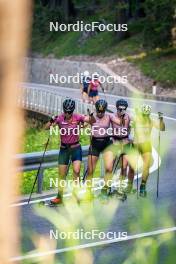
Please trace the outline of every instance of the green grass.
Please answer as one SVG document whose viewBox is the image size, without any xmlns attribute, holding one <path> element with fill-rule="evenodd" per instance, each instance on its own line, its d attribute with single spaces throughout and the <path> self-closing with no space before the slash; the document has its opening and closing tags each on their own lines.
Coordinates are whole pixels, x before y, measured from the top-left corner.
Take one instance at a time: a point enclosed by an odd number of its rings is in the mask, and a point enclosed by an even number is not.
<svg viewBox="0 0 176 264">
<path fill-rule="evenodd" d="M 163 86 L 168 87 L 166 86 L 172 87 L 176 86 L 176 49 L 168 49 L 164 50 L 158 51 L 153 51 L 147 54 L 147 56 L 141 59 L 133 59 L 129 60 L 131 61 L 137 65 L 145 75 L 150 77 L 159 82 L 163 84 Z"/>
<path fill-rule="evenodd" d="M 78 41 L 81 33 L 75 32 L 70 32 L 66 33 L 57 36 L 59 37 L 54 39 L 49 39 L 45 38 L 44 44 L 40 42 L 43 40 L 39 38 L 36 45 L 34 47 L 34 51 L 38 51 L 44 54 L 44 55 L 53 54 L 58 58 L 61 58 L 66 56 L 77 55 L 88 55 L 93 56 L 98 55 L 107 56 L 115 54 L 119 56 L 125 56 L 133 54 L 143 49 L 140 47 L 141 39 L 141 35 L 134 36 L 118 43 L 116 38 L 112 32 L 102 32 L 86 40 L 84 44 L 80 45 Z"/>
</svg>

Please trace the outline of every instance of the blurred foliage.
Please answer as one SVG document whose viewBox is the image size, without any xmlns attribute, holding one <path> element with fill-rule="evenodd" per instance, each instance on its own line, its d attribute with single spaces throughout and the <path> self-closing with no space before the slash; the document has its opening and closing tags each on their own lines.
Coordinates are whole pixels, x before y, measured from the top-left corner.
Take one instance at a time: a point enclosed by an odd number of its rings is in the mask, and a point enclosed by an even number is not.
<svg viewBox="0 0 176 264">
<path fill-rule="evenodd" d="M 174 227 L 174 222 L 170 214 L 168 204 L 162 202 L 162 204 L 157 204 L 151 199 L 140 199 L 132 202 L 131 206 L 126 214 L 128 214 L 127 225 L 122 219 L 122 210 L 126 210 L 126 205 L 122 208 L 117 200 L 114 198 L 103 204 L 99 201 L 94 202 L 78 203 L 76 198 L 64 200 L 64 206 L 61 206 L 57 209 L 35 206 L 35 211 L 37 215 L 51 223 L 51 228 L 57 235 L 64 232 L 66 234 L 65 239 L 57 238 L 50 239 L 49 234 L 41 235 L 37 233 L 31 232 L 29 236 L 36 248 L 31 253 L 46 252 L 44 251 L 68 248 L 63 254 L 53 254 L 51 262 L 51 256 L 45 256 L 45 261 L 50 259 L 50 264 L 79 264 L 84 262 L 84 264 L 103 263 L 108 264 L 112 263 L 131 264 L 171 264 L 175 263 L 176 252 L 175 251 L 175 233 L 171 231 L 158 234 L 150 234 L 150 232 Z M 106 233 L 113 228 L 117 232 L 122 230 L 128 234 L 128 236 L 135 235 L 141 235 L 141 237 L 110 245 L 97 248 L 91 247 L 87 247 L 77 250 L 69 250 L 70 247 L 82 245 L 89 243 L 103 241 L 98 238 L 91 240 L 87 240 L 82 236 L 69 236 L 69 234 L 73 234 L 78 230 L 82 230 L 84 233 L 88 231 L 97 230 Z M 120 230 L 113 226 L 112 228 L 112 222 L 120 224 Z M 37 257 L 33 263 L 42 263 Z M 30 263 L 26 259 L 25 264 Z"/>
<path fill-rule="evenodd" d="M 146 16 L 145 18 L 144 29 L 143 34 L 144 32 L 144 45 L 147 46 L 154 48 L 157 47 L 163 47 L 171 45 L 171 30 L 174 25 L 174 17 L 176 5 L 176 1 L 174 0 L 156 0 L 158 1 L 150 0 L 145 0 L 144 7 Z"/>
</svg>

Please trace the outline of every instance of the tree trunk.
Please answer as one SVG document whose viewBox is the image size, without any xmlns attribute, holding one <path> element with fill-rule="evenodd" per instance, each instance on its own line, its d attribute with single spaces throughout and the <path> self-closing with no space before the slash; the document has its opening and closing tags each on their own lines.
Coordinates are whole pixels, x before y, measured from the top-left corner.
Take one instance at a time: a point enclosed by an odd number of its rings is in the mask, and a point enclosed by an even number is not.
<svg viewBox="0 0 176 264">
<path fill-rule="evenodd" d="M 19 227 L 18 208 L 10 208 L 10 204 L 15 201 L 15 198 L 18 192 L 18 179 L 15 171 L 17 165 L 14 159 L 15 154 L 20 151 L 19 147 L 21 144 L 21 138 L 23 127 L 23 122 L 21 110 L 17 106 L 17 100 L 20 95 L 19 83 L 23 81 L 22 75 L 23 75 L 24 64 L 23 60 L 27 46 L 27 35 L 29 28 L 30 6 L 31 1 L 27 0 L 16 0 L 11 2 L 4 0 L 0 0 L 0 34 L 1 38 L 0 45 L 0 120 L 0 181 L 0 238 L 1 244 L 0 259 L 0 263 L 5 264 L 9 263 L 9 257 L 19 254 Z"/>
<path fill-rule="evenodd" d="M 62 0 L 62 6 L 64 13 L 64 18 L 65 22 L 68 22 L 69 16 L 69 0 Z"/>
<path fill-rule="evenodd" d="M 127 16 L 127 8 L 124 6 L 119 6 L 117 12 L 117 22 L 115 23 L 120 24 L 127 24 L 128 19 Z M 118 31 L 117 34 L 117 39 L 119 40 L 123 40 L 125 37 L 126 39 L 127 33 L 126 31 Z"/>
</svg>

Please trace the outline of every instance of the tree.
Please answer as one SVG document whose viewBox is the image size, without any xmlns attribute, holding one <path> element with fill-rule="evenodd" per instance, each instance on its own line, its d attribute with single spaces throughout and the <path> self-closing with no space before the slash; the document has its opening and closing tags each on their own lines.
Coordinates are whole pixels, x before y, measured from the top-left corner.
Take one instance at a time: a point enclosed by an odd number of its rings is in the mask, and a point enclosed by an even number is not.
<svg viewBox="0 0 176 264">
<path fill-rule="evenodd" d="M 168 46 L 171 42 L 171 30 L 174 24 L 175 2 L 175 0 L 159 0 L 155 1 L 151 0 L 146 0 L 144 5 L 146 17 L 145 16 L 144 32 L 143 30 L 144 36 L 144 43 L 146 46 L 155 47 L 159 47 Z"/>
</svg>

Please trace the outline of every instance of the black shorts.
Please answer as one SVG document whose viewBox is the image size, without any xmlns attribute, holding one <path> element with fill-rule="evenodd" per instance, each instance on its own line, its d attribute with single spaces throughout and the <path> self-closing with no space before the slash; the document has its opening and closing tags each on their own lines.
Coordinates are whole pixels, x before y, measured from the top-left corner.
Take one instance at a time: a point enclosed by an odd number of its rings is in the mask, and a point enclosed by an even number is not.
<svg viewBox="0 0 176 264">
<path fill-rule="evenodd" d="M 104 138 L 97 138 L 93 137 L 92 139 L 91 146 L 89 148 L 89 155 L 93 155 L 94 156 L 99 157 L 100 153 L 105 152 L 108 147 L 112 144 L 112 140 L 108 137 Z"/>
<path fill-rule="evenodd" d="M 82 149 L 80 145 L 79 146 L 73 147 L 61 147 L 59 153 L 58 161 L 59 165 L 68 165 L 70 160 L 73 162 L 76 161 L 82 161 Z"/>
<path fill-rule="evenodd" d="M 88 94 L 88 88 L 84 88 L 83 90 L 83 94 L 84 93 Z"/>
<path fill-rule="evenodd" d="M 150 141 L 149 141 L 142 143 L 134 144 L 134 146 L 138 151 L 140 154 L 151 153 L 152 153 L 152 145 Z"/>
<path fill-rule="evenodd" d="M 98 96 L 98 90 L 90 90 L 89 95 L 89 97 L 94 97 Z"/>
</svg>

